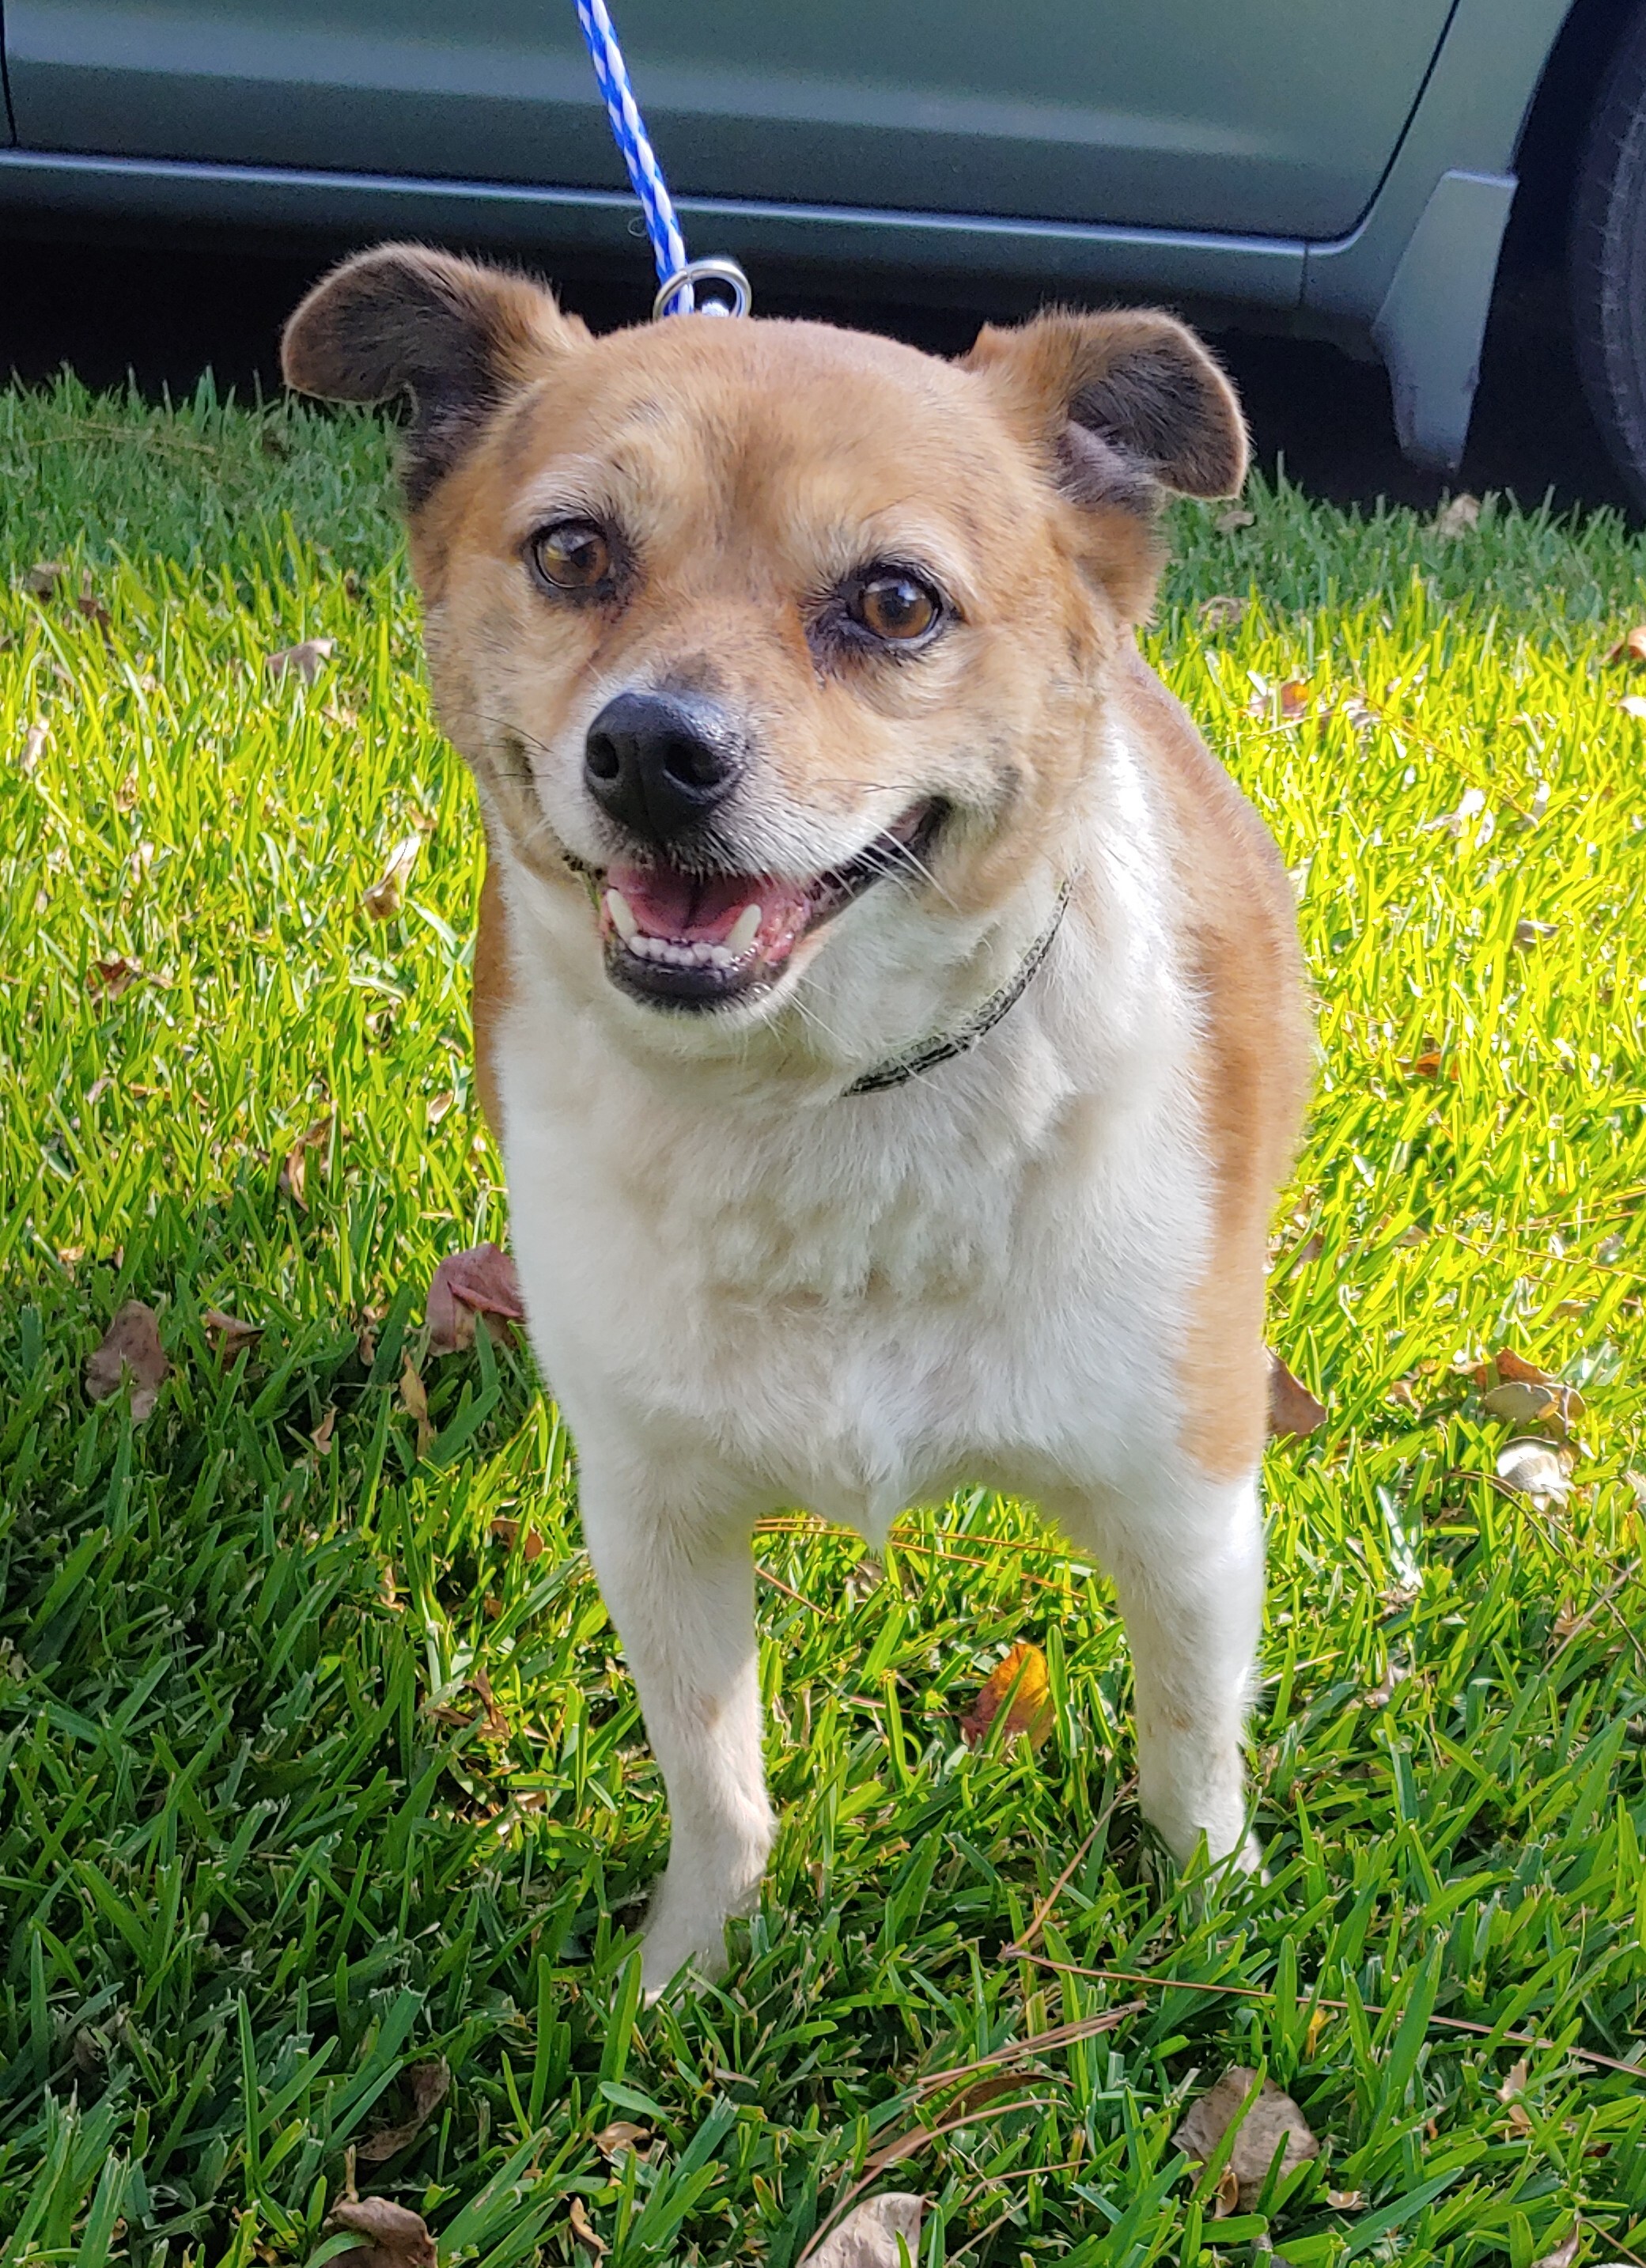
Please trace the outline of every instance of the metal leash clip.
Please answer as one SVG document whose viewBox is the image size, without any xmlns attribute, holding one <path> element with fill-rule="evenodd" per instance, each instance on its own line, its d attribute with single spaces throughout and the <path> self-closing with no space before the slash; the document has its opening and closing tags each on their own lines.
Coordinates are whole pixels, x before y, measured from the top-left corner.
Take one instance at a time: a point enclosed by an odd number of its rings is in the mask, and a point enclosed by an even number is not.
<svg viewBox="0 0 1646 2268">
<path fill-rule="evenodd" d="M 745 316 L 752 306 L 752 291 L 745 273 L 737 262 L 726 257 L 709 257 L 687 263 L 666 276 L 655 297 L 652 312 L 654 320 L 672 313 L 694 313 L 720 316 Z M 716 286 L 716 297 L 701 297 L 697 286 Z M 683 306 L 672 303 L 683 291 L 687 296 Z"/>
<path fill-rule="evenodd" d="M 653 318 L 695 313 L 722 316 L 746 316 L 753 302 L 748 281 L 738 263 L 724 256 L 688 262 L 684 241 L 663 174 L 649 139 L 605 0 L 576 0 L 577 12 L 614 138 L 642 209 L 660 284 L 653 306 Z M 699 301 L 697 286 L 714 287 L 715 296 Z"/>
</svg>

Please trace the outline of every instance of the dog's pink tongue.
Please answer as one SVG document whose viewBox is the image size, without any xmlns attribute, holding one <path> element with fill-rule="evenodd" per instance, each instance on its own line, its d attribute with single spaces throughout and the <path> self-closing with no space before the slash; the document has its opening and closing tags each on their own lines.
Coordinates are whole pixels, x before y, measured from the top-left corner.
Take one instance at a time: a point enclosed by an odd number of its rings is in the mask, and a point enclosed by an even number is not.
<svg viewBox="0 0 1646 2268">
<path fill-rule="evenodd" d="M 640 929 L 650 935 L 683 944 L 724 942 L 748 906 L 759 906 L 761 917 L 755 936 L 765 953 L 791 944 L 804 924 L 809 900 L 804 886 L 771 876 L 718 875 L 706 878 L 689 875 L 670 866 L 619 864 L 607 869 L 606 888 L 621 893 Z"/>
</svg>

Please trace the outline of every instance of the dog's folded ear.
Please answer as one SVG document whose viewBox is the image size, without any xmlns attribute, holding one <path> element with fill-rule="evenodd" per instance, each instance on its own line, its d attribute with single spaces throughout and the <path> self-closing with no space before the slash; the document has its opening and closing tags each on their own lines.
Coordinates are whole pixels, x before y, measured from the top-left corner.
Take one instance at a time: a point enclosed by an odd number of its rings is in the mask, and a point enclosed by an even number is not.
<svg viewBox="0 0 1646 2268">
<path fill-rule="evenodd" d="M 549 293 L 529 279 L 415 245 L 386 245 L 349 258 L 313 288 L 288 320 L 282 342 L 283 372 L 289 387 L 327 399 L 374 403 L 408 391 L 413 409 L 401 468 L 408 501 L 415 509 L 452 466 L 489 413 L 585 335 L 580 321 L 564 316 Z"/>
<path fill-rule="evenodd" d="M 1199 340 L 1183 324 L 1159 312 L 1143 310 L 1087 313 L 1051 312 L 1012 329 L 985 328 L 965 362 L 992 385 L 1025 435 L 1049 449 L 1059 481 L 1075 502 L 1097 508 L 1107 505 L 1152 514 L 1161 488 L 1203 498 L 1238 493 L 1245 476 L 1248 451 L 1245 426 L 1234 388 Z"/>
</svg>

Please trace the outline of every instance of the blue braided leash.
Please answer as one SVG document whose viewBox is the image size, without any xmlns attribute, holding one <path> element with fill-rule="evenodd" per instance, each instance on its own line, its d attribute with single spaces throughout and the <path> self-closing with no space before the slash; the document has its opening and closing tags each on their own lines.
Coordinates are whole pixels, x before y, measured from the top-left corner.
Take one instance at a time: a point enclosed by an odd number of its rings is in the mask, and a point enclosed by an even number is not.
<svg viewBox="0 0 1646 2268">
<path fill-rule="evenodd" d="M 740 267 L 723 257 L 690 263 L 674 209 L 633 92 L 617 37 L 604 0 L 575 0 L 577 12 L 615 140 L 643 210 L 659 282 L 653 317 L 679 313 L 745 314 L 751 305 L 750 288 Z M 712 283 L 730 295 L 706 297 L 699 306 L 696 285 Z"/>
</svg>

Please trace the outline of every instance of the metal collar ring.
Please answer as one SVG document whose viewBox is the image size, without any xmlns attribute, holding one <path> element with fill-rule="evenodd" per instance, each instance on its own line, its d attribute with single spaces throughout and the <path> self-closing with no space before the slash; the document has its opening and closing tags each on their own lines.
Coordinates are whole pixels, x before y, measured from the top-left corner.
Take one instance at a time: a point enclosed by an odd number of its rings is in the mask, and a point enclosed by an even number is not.
<svg viewBox="0 0 1646 2268">
<path fill-rule="evenodd" d="M 668 274 L 656 294 L 652 312 L 654 320 L 672 313 L 695 313 L 720 316 L 745 316 L 752 306 L 752 291 L 745 273 L 737 262 L 726 257 L 709 257 L 687 263 Z M 693 287 L 700 285 L 716 286 L 716 297 L 700 297 Z M 683 306 L 673 305 L 684 291 L 686 295 Z"/>
</svg>

